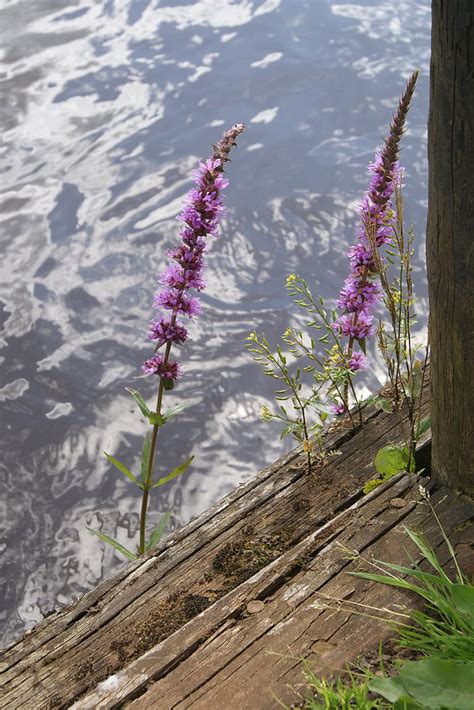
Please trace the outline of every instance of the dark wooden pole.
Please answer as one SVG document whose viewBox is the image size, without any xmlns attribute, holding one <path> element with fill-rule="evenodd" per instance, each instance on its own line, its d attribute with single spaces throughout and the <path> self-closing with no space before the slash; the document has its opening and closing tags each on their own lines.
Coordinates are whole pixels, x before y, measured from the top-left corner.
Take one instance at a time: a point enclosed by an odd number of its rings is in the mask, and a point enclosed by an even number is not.
<svg viewBox="0 0 474 710">
<path fill-rule="evenodd" d="M 429 188 L 427 238 L 427 262 L 430 310 L 431 370 L 432 394 L 432 474 L 435 479 L 469 495 L 474 496 L 474 439 L 472 425 L 474 406 L 474 284 L 473 264 L 474 256 L 474 0 L 432 0 L 432 43 L 430 108 L 428 132 Z"/>
</svg>

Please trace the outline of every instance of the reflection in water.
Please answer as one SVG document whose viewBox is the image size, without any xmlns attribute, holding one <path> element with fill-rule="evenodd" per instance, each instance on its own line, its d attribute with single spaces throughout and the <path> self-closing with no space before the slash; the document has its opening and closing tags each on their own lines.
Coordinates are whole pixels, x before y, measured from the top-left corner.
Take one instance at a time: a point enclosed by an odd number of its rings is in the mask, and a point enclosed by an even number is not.
<svg viewBox="0 0 474 710">
<path fill-rule="evenodd" d="M 276 431 L 259 422 L 258 411 L 274 390 L 243 349 L 244 339 L 252 327 L 274 340 L 288 324 L 290 305 L 283 286 L 287 275 L 296 270 L 327 298 L 334 298 L 347 269 L 345 252 L 353 237 L 356 204 L 366 186 L 365 167 L 380 144 L 405 77 L 417 66 L 423 71 L 402 152 L 409 186 L 408 217 L 420 236 L 424 231 L 426 184 L 425 133 L 429 52 L 429 2 L 398 2 L 395 18 L 389 0 L 344 3 L 328 0 L 196 0 L 89 0 L 8 0 L 0 10 L 3 149 L 2 154 L 0 336 L 2 429 L 1 456 L 2 637 L 4 644 L 41 617 L 112 573 L 121 560 L 85 531 L 86 524 L 100 528 L 130 546 L 137 529 L 139 494 L 105 463 L 103 449 L 136 466 L 144 428 L 125 392 L 150 349 L 145 339 L 156 278 L 178 229 L 175 221 L 195 163 L 235 120 L 248 123 L 229 170 L 228 215 L 209 255 L 203 316 L 183 354 L 185 377 L 175 396 L 199 396 L 200 404 L 169 425 L 167 445 L 159 450 L 161 472 L 165 472 L 192 452 L 196 457 L 192 470 L 153 498 L 152 516 L 173 506 L 175 526 L 189 519 L 283 452 Z M 426 322 L 425 288 L 422 273 L 423 247 L 420 239 L 417 263 L 421 321 Z M 141 379 L 140 389 L 151 396 L 154 383 Z M 374 388 L 379 372 L 376 367 L 366 384 Z"/>
</svg>

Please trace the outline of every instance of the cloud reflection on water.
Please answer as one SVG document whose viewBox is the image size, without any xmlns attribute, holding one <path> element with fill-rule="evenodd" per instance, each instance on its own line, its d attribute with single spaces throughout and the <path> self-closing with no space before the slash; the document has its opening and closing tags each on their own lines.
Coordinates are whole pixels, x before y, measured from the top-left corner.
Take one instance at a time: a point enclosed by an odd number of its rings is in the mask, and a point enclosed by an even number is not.
<svg viewBox="0 0 474 710">
<path fill-rule="evenodd" d="M 199 395 L 202 403 L 169 426 L 169 442 L 159 453 L 163 472 L 191 453 L 197 456 L 190 472 L 153 500 L 153 516 L 173 505 L 175 525 L 188 520 L 282 453 L 277 431 L 258 421 L 259 406 L 272 398 L 273 386 L 250 360 L 242 345 L 251 327 L 275 340 L 288 324 L 291 308 L 283 287 L 287 274 L 298 270 L 325 298 L 334 298 L 347 269 L 345 252 L 353 237 L 357 203 L 366 185 L 365 167 L 381 141 L 405 77 L 417 66 L 423 71 L 402 150 L 409 188 L 408 219 L 423 234 L 426 204 L 426 115 L 429 54 L 429 2 L 399 2 L 395 18 L 389 0 L 354 3 L 265 0 L 240 0 L 83 2 L 48 0 L 36 3 L 14 0 L 0 9 L 2 55 L 3 125 L 1 222 L 2 274 L 0 293 L 2 374 L 0 384 L 2 411 L 1 511 L 4 643 L 56 606 L 107 577 L 121 562 L 85 531 L 85 525 L 99 526 L 131 546 L 137 525 L 138 497 L 101 456 L 104 449 L 136 467 L 143 426 L 125 393 L 149 348 L 145 336 L 155 281 L 177 232 L 176 219 L 191 171 L 225 127 L 240 119 L 248 124 L 229 169 L 228 216 L 209 253 L 203 316 L 183 354 L 186 376 L 175 397 Z M 421 321 L 426 322 L 425 284 L 420 277 Z M 423 247 L 420 239 L 416 267 L 421 275 Z M 375 386 L 381 369 L 376 367 L 367 385 Z M 139 386 L 151 396 L 152 382 L 140 381 Z"/>
</svg>

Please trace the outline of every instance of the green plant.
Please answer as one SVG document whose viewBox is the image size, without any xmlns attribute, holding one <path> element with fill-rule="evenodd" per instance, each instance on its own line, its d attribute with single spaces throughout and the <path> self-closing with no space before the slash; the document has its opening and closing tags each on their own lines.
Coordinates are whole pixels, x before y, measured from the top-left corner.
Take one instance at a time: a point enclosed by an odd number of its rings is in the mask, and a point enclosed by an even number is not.
<svg viewBox="0 0 474 710">
<path fill-rule="evenodd" d="M 421 399 L 426 377 L 429 352 L 429 345 L 414 341 L 413 334 L 416 316 L 414 309 L 416 301 L 414 294 L 412 276 L 413 232 L 406 239 L 404 227 L 404 214 L 401 181 L 394 188 L 395 204 L 393 233 L 386 247 L 384 258 L 380 255 L 373 239 L 368 236 L 384 296 L 384 303 L 389 317 L 388 324 L 380 320 L 377 329 L 377 344 L 385 362 L 389 379 L 393 405 L 401 414 L 403 405 L 408 417 L 400 416 L 400 423 L 404 445 L 392 446 L 383 456 L 383 462 L 375 460 L 375 466 L 378 472 L 387 475 L 380 465 L 386 468 L 388 460 L 393 467 L 398 467 L 397 473 L 401 470 L 415 472 L 415 453 L 417 444 L 421 436 L 430 426 L 429 417 L 421 420 Z M 395 276 L 390 278 L 390 269 L 395 269 Z"/>
<path fill-rule="evenodd" d="M 136 475 L 114 457 L 106 453 L 107 460 L 132 483 L 142 491 L 137 553 L 127 549 L 115 539 L 101 532 L 88 528 L 91 533 L 112 546 L 129 560 L 142 554 L 158 542 L 165 530 L 170 514 L 166 514 L 148 535 L 147 530 L 148 505 L 152 489 L 163 486 L 186 471 L 193 459 L 189 457 L 166 475 L 154 480 L 155 457 L 159 432 L 174 417 L 197 401 L 189 400 L 164 411 L 165 394 L 172 391 L 181 374 L 181 364 L 170 357 L 172 346 L 181 346 L 188 338 L 188 330 L 183 324 L 183 317 L 191 318 L 201 313 L 201 305 L 198 298 L 189 295 L 190 288 L 200 292 L 206 287 L 203 280 L 204 258 L 208 238 L 217 235 L 219 219 L 224 209 L 222 192 L 229 183 L 223 176 L 224 166 L 237 137 L 244 129 L 243 124 L 234 124 L 214 147 L 211 157 L 200 165 L 193 175 L 195 187 L 188 192 L 183 209 L 178 218 L 183 223 L 180 232 L 180 243 L 168 253 L 170 260 L 159 281 L 160 287 L 154 298 L 153 307 L 159 309 L 159 317 L 150 324 L 149 337 L 154 343 L 154 354 L 144 362 L 142 369 L 147 376 L 156 376 L 158 383 L 155 410 L 150 409 L 141 394 L 132 388 L 128 390 L 151 429 L 145 436 L 142 451 L 140 476 Z"/>
<path fill-rule="evenodd" d="M 348 676 L 331 681 L 318 679 L 305 663 L 304 675 L 316 697 L 305 700 L 303 707 L 309 710 L 332 710 L 337 708 L 354 707 L 364 710 L 374 708 L 392 708 L 396 710 L 474 710 L 474 587 L 460 569 L 453 547 L 440 522 L 426 492 L 422 491 L 439 526 L 455 570 L 453 579 L 446 573 L 435 552 L 421 534 L 405 528 L 406 533 L 429 568 L 428 572 L 411 558 L 411 567 L 380 561 L 362 560 L 377 572 L 353 572 L 354 576 L 401 589 L 421 597 L 425 608 L 410 613 L 391 612 L 388 622 L 396 633 L 398 648 L 405 648 L 420 656 L 418 660 L 397 662 L 395 676 L 388 677 L 381 662 L 382 678 L 367 670 L 363 671 L 362 677 L 349 671 Z M 388 609 L 367 609 L 371 618 L 376 610 L 387 620 Z M 359 555 L 353 555 L 349 551 L 351 558 L 362 559 Z"/>
<path fill-rule="evenodd" d="M 379 574 L 363 572 L 353 573 L 355 576 L 403 589 L 420 596 L 425 602 L 424 610 L 412 612 L 410 623 L 391 622 L 398 633 L 398 645 L 424 655 L 420 660 L 407 662 L 401 665 L 399 674 L 393 678 L 371 678 L 369 688 L 394 704 L 395 708 L 401 707 L 400 703 L 405 703 L 406 708 L 425 708 L 431 710 L 474 710 L 474 587 L 461 572 L 454 550 L 439 521 L 433 508 L 431 508 L 441 530 L 455 568 L 454 581 L 446 574 L 434 551 L 420 534 L 405 528 L 407 534 L 430 567 L 431 571 L 422 570 L 418 564 L 408 567 L 386 562 L 375 562 L 369 563 L 385 573 Z"/>
<path fill-rule="evenodd" d="M 314 438 L 322 456 L 321 434 L 327 411 L 324 402 L 329 402 L 335 415 L 348 414 L 355 427 L 351 406 L 356 405 L 360 424 L 362 424 L 362 411 L 353 383 L 356 373 L 368 367 L 367 341 L 376 334 L 374 312 L 382 300 L 389 312 L 392 329 L 390 335 L 382 323 L 378 329 L 378 343 L 386 363 L 396 405 L 400 403 L 402 393 L 409 415 L 409 432 L 404 432 L 405 448 L 397 453 L 404 459 L 401 465 L 411 471 L 414 466 L 414 453 L 420 430 L 419 412 L 426 364 L 421 369 L 412 340 L 413 307 L 413 290 L 411 272 L 412 238 L 405 240 L 403 228 L 403 207 L 401 197 L 402 170 L 398 162 L 399 147 L 418 76 L 416 70 L 410 77 L 398 105 L 382 149 L 368 168 L 370 178 L 368 188 L 360 204 L 360 219 L 356 231 L 357 241 L 348 251 L 350 270 L 337 299 L 338 315 L 335 310 L 327 313 L 322 298 L 314 298 L 305 280 L 296 274 L 288 276 L 286 287 L 295 304 L 310 317 L 303 330 L 288 327 L 282 336 L 284 346 L 278 345 L 274 354 L 265 335 L 260 338 L 254 332 L 248 337 L 249 347 L 267 375 L 281 381 L 283 386 L 276 394 L 277 402 L 291 402 L 291 410 L 281 403 L 275 412 L 265 405 L 262 411 L 263 420 L 279 419 L 284 425 L 282 435 L 293 434 L 306 452 L 310 471 Z M 396 262 L 396 254 L 400 263 L 397 279 L 389 280 L 388 266 Z M 369 490 L 393 473 L 379 471 L 383 477 L 370 482 Z M 303 366 L 290 369 L 294 360 L 303 360 Z"/>
<path fill-rule="evenodd" d="M 374 697 L 369 688 L 369 676 L 366 672 L 362 678 L 350 671 L 344 679 L 339 677 L 334 680 L 321 679 L 316 676 L 306 664 L 303 674 L 314 697 L 303 698 L 301 707 L 305 710 L 351 710 L 358 708 L 365 710 L 383 710 L 391 708 L 391 705 L 380 698 Z"/>
</svg>

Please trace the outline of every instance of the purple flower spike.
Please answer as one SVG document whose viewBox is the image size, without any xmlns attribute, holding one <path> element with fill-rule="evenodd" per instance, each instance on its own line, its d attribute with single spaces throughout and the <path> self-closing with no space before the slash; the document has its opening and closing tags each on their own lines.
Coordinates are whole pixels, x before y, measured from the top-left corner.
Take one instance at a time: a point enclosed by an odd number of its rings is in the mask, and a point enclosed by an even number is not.
<svg viewBox="0 0 474 710">
<path fill-rule="evenodd" d="M 361 370 L 366 369 L 368 365 L 368 359 L 362 352 L 358 351 L 352 353 L 351 357 L 348 364 L 350 371 L 355 372 Z"/>
<path fill-rule="evenodd" d="M 180 345 L 186 341 L 188 332 L 186 328 L 177 323 L 172 324 L 170 320 L 161 319 L 150 323 L 149 338 L 156 341 L 156 346 L 158 349 L 162 345 L 168 342 Z"/>
<path fill-rule="evenodd" d="M 331 325 L 336 335 L 349 338 L 345 354 L 345 364 L 352 373 L 367 367 L 367 359 L 362 352 L 352 350 L 357 342 L 362 346 L 364 341 L 375 334 L 372 315 L 382 297 L 382 291 L 375 279 L 383 259 L 379 252 L 380 247 L 391 242 L 396 224 L 396 216 L 392 201 L 393 192 L 401 183 L 402 172 L 398 160 L 399 145 L 418 75 L 416 71 L 409 79 L 392 122 L 382 151 L 376 154 L 374 162 L 368 165 L 369 179 L 369 186 L 360 206 L 361 222 L 356 232 L 358 242 L 349 248 L 348 254 L 350 261 L 350 272 L 340 293 L 337 305 L 343 314 Z"/>
<path fill-rule="evenodd" d="M 181 316 L 192 318 L 200 314 L 202 308 L 199 299 L 186 293 L 190 288 L 200 292 L 206 288 L 202 276 L 204 265 L 204 257 L 208 237 L 217 235 L 218 223 L 224 212 L 222 193 L 229 181 L 222 176 L 225 163 L 232 147 L 236 145 L 236 138 L 244 129 L 243 124 L 235 124 L 222 138 L 214 148 L 212 156 L 199 164 L 199 168 L 193 172 L 194 186 L 185 197 L 183 210 L 176 218 L 183 223 L 180 231 L 181 243 L 167 253 L 171 260 L 158 282 L 163 288 L 155 294 L 153 307 L 169 313 L 151 322 L 149 337 L 156 342 L 156 350 L 166 345 L 164 356 L 157 353 L 143 364 L 143 371 L 149 374 L 158 374 L 164 381 L 175 380 L 181 375 L 181 367 L 178 363 L 169 361 L 169 354 L 172 343 L 182 345 L 188 339 L 188 331 L 177 319 Z"/>
<path fill-rule="evenodd" d="M 352 340 L 356 340 L 361 341 L 368 337 L 372 337 L 375 333 L 373 322 L 373 316 L 366 314 L 363 310 L 358 314 L 350 314 L 341 316 L 333 325 L 333 329 L 339 334 Z"/>
<path fill-rule="evenodd" d="M 166 380 L 171 380 L 176 381 L 181 376 L 182 372 L 181 365 L 177 362 L 169 360 L 165 363 L 165 359 L 158 353 L 153 356 L 144 362 L 142 369 L 147 374 L 156 374 Z"/>
<path fill-rule="evenodd" d="M 375 283 L 371 281 L 367 281 L 363 282 L 353 275 L 351 275 L 345 280 L 345 285 L 341 291 L 337 304 L 339 308 L 348 312 L 357 313 L 369 310 L 379 302 L 380 298 L 380 287 Z"/>
</svg>

